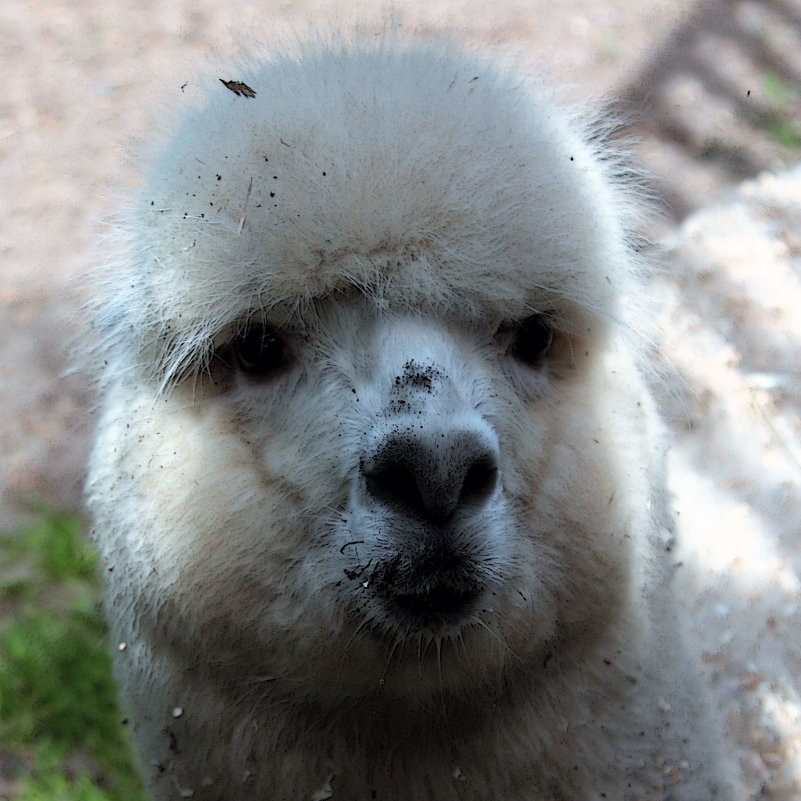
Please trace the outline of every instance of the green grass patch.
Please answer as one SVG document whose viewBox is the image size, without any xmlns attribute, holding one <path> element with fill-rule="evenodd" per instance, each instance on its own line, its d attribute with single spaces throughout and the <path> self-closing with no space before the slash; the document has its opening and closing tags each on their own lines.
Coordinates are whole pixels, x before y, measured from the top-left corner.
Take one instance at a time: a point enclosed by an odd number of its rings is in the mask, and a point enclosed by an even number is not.
<svg viewBox="0 0 801 801">
<path fill-rule="evenodd" d="M 768 71 L 762 75 L 763 90 L 768 101 L 772 106 L 783 107 L 797 99 L 801 94 L 801 87 L 796 83 L 792 81 L 785 81 L 779 75 L 772 71 Z"/>
<path fill-rule="evenodd" d="M 799 99 L 801 99 L 801 87 L 797 82 L 783 80 L 778 74 L 769 71 L 763 74 L 762 81 L 764 95 L 773 112 L 766 115 L 762 126 L 773 140 L 784 148 L 797 149 L 801 144 L 801 127 L 796 119 Z"/>
<path fill-rule="evenodd" d="M 78 518 L 42 513 L 36 525 L 19 532 L 0 534 L 0 769 L 13 801 L 142 801 L 146 799 L 133 767 L 129 745 L 116 699 L 105 626 L 99 607 L 100 586 L 96 556 L 83 537 Z"/>
<path fill-rule="evenodd" d="M 770 137 L 781 146 L 787 148 L 798 148 L 801 144 L 801 127 L 794 121 L 780 121 L 767 125 L 766 129 Z"/>
</svg>

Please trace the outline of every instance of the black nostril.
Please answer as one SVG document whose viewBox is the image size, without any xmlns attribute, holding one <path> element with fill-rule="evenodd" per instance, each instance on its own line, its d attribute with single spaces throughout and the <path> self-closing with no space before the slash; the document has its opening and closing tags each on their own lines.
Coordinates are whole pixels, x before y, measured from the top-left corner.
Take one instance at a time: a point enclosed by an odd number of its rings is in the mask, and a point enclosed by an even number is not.
<svg viewBox="0 0 801 801">
<path fill-rule="evenodd" d="M 362 467 L 367 492 L 376 500 L 402 513 L 419 517 L 440 524 L 446 522 L 459 508 L 482 505 L 494 492 L 498 479 L 498 463 L 495 449 L 478 434 L 471 431 L 455 430 L 434 438 L 411 432 L 391 435 L 378 446 L 371 458 L 364 460 Z"/>
<path fill-rule="evenodd" d="M 462 503 L 480 502 L 486 500 L 493 492 L 497 483 L 498 469 L 496 460 L 491 456 L 485 456 L 476 460 L 468 469 L 463 482 L 460 497 Z"/>
<path fill-rule="evenodd" d="M 396 505 L 420 513 L 424 512 L 424 504 L 423 499 L 418 489 L 413 472 L 404 464 L 380 463 L 372 469 L 365 471 L 366 486 L 369 493 L 375 498 L 390 506 Z"/>
</svg>

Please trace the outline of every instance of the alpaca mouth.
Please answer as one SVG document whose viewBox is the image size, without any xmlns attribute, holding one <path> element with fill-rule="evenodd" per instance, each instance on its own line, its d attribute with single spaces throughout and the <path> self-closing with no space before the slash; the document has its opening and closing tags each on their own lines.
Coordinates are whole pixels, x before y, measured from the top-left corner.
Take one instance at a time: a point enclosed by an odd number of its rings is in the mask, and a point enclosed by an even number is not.
<svg viewBox="0 0 801 801">
<path fill-rule="evenodd" d="M 374 589 L 383 600 L 386 610 L 402 624 L 415 629 L 430 629 L 436 632 L 446 626 L 459 625 L 470 615 L 485 586 L 472 559 L 447 547 L 427 548 L 425 554 L 401 555 L 378 564 L 372 574 L 371 579 Z"/>
<path fill-rule="evenodd" d="M 418 628 L 439 629 L 446 625 L 454 625 L 462 622 L 472 610 L 480 592 L 480 588 L 465 588 L 442 585 L 433 587 L 426 591 L 414 593 L 391 593 L 386 597 L 388 609 L 398 618 L 408 625 Z"/>
</svg>

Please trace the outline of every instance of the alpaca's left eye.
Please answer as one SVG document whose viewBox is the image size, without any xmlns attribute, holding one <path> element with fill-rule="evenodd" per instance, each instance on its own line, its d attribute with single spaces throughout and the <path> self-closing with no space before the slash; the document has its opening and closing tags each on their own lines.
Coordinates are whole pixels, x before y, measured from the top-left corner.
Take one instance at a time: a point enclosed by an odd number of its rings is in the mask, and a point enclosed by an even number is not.
<svg viewBox="0 0 801 801">
<path fill-rule="evenodd" d="M 547 314 L 535 313 L 523 321 L 517 328 L 512 349 L 513 354 L 520 360 L 529 365 L 537 365 L 549 351 L 553 342 L 553 329 Z"/>
<path fill-rule="evenodd" d="M 273 328 L 259 326 L 249 330 L 238 338 L 234 344 L 234 351 L 238 365 L 243 372 L 255 376 L 266 376 L 281 367 L 285 364 L 286 358 L 284 343 L 280 335 Z"/>
</svg>

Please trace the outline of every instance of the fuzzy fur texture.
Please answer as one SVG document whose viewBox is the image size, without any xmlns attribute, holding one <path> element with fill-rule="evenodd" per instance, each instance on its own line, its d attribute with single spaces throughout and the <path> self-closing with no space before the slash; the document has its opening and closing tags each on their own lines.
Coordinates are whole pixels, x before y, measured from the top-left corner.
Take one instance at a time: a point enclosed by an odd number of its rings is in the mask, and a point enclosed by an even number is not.
<svg viewBox="0 0 801 801">
<path fill-rule="evenodd" d="M 625 235 L 632 211 L 613 155 L 600 153 L 596 137 L 517 77 L 444 45 L 402 44 L 389 37 L 367 43 L 309 45 L 286 57 L 240 66 L 235 78 L 255 90 L 256 97 L 236 96 L 213 75 L 157 153 L 140 196 L 123 215 L 124 257 L 105 271 L 97 321 L 104 405 L 90 468 L 88 499 L 107 572 L 107 609 L 116 641 L 116 664 L 152 797 L 221 801 L 456 801 L 588 801 L 592 799 L 731 799 L 693 665 L 685 653 L 670 587 L 672 566 L 653 415 L 636 339 L 639 266 Z"/>
</svg>

